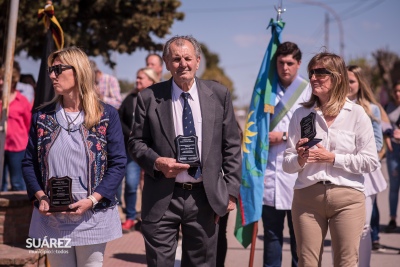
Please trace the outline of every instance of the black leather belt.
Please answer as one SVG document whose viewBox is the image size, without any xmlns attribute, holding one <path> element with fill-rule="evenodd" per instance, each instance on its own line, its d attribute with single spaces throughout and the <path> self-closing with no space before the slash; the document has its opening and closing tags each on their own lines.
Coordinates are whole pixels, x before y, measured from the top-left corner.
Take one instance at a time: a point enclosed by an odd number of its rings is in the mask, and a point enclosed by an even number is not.
<svg viewBox="0 0 400 267">
<path fill-rule="evenodd" d="M 327 185 L 328 184 L 332 184 L 332 182 L 327 180 L 325 181 L 320 181 L 316 183 L 321 184 Z"/>
<path fill-rule="evenodd" d="M 183 183 L 175 182 L 175 187 L 181 188 L 185 190 L 191 190 L 199 188 L 203 188 L 203 182 L 193 183 Z"/>
</svg>

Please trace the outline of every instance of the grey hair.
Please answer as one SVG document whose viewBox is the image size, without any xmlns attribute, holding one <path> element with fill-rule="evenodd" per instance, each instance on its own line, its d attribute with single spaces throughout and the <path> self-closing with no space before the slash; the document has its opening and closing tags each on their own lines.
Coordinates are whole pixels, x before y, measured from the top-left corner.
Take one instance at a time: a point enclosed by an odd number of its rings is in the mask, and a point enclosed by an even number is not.
<svg viewBox="0 0 400 267">
<path fill-rule="evenodd" d="M 163 50 L 163 57 L 164 59 L 168 57 L 170 45 L 175 41 L 177 46 L 181 46 L 184 44 L 183 40 L 189 41 L 193 46 L 195 50 L 196 57 L 200 57 L 200 56 L 202 52 L 201 47 L 199 43 L 195 38 L 190 35 L 180 36 L 177 35 L 168 40 L 165 44 Z"/>
</svg>

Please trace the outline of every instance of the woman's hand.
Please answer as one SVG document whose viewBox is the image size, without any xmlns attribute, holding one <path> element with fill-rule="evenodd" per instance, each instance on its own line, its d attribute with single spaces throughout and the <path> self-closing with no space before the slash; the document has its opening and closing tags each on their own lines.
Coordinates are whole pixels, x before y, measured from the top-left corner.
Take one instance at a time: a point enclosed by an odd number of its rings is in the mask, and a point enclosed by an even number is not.
<svg viewBox="0 0 400 267">
<path fill-rule="evenodd" d="M 394 129 L 393 133 L 393 137 L 398 140 L 400 140 L 400 129 Z"/>
<path fill-rule="evenodd" d="M 69 205 L 69 208 L 74 211 L 66 212 L 64 213 L 75 215 L 75 214 L 80 215 L 82 214 L 93 207 L 93 203 L 90 199 L 84 198 L 86 199 L 82 199 L 74 203 Z"/>
<path fill-rule="evenodd" d="M 46 215 L 51 215 L 51 213 L 49 211 L 50 204 L 49 203 L 50 200 L 49 199 L 46 195 L 43 195 L 39 200 L 39 209 L 38 209 L 41 214 Z"/>
<path fill-rule="evenodd" d="M 43 190 L 41 190 L 35 193 L 35 197 L 36 197 L 39 203 L 38 209 L 40 213 L 47 216 L 53 214 L 49 212 L 50 205 L 50 201 L 49 197 L 45 194 Z"/>
<path fill-rule="evenodd" d="M 391 142 L 391 138 L 389 136 L 385 135 L 384 136 L 384 141 L 387 147 L 387 148 L 391 153 L 393 150 L 393 148 Z"/>
<path fill-rule="evenodd" d="M 307 162 L 320 163 L 334 163 L 335 158 L 335 154 L 327 150 L 320 144 L 316 144 L 317 148 L 315 149 L 307 150 L 309 151 L 308 154 Z"/>
<path fill-rule="evenodd" d="M 301 167 L 303 167 L 307 161 L 308 157 L 309 157 L 308 146 L 301 146 L 304 144 L 308 142 L 308 138 L 301 138 L 296 144 L 296 149 L 298 156 L 298 162 Z"/>
</svg>

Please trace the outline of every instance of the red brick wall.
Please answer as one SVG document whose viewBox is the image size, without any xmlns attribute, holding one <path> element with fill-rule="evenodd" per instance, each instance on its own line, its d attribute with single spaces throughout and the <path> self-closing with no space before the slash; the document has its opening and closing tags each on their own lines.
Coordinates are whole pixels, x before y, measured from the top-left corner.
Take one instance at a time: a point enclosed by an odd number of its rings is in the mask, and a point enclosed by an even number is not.
<svg viewBox="0 0 400 267">
<path fill-rule="evenodd" d="M 19 192 L 4 192 L 0 193 L 0 244 L 19 245 L 25 245 L 28 237 L 29 227 L 31 218 L 32 210 L 32 205 L 27 196 L 26 192 L 21 191 Z"/>
</svg>

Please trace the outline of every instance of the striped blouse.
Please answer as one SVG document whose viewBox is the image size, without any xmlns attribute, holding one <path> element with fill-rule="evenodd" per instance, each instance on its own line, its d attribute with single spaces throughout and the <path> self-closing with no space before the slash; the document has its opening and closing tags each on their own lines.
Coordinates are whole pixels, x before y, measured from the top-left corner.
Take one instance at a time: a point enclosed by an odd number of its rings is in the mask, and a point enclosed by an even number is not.
<svg viewBox="0 0 400 267">
<path fill-rule="evenodd" d="M 30 227 L 29 236 L 35 238 L 70 238 L 72 246 L 79 246 L 104 243 L 113 240 L 122 236 L 121 223 L 117 206 L 95 212 L 91 209 L 81 215 L 70 215 L 59 213 L 54 213 L 54 215 L 47 216 L 40 214 L 38 210 L 34 208 Z M 82 124 L 84 120 L 84 112 L 65 112 L 59 104 L 57 108 L 56 118 L 62 129 L 50 150 L 48 156 L 48 163 L 49 177 L 62 177 L 67 176 L 72 178 L 72 189 L 74 202 L 86 198 L 88 195 L 87 189 L 88 181 L 86 153 L 81 132 Z M 69 131 L 66 115 L 70 123 Z"/>
</svg>

